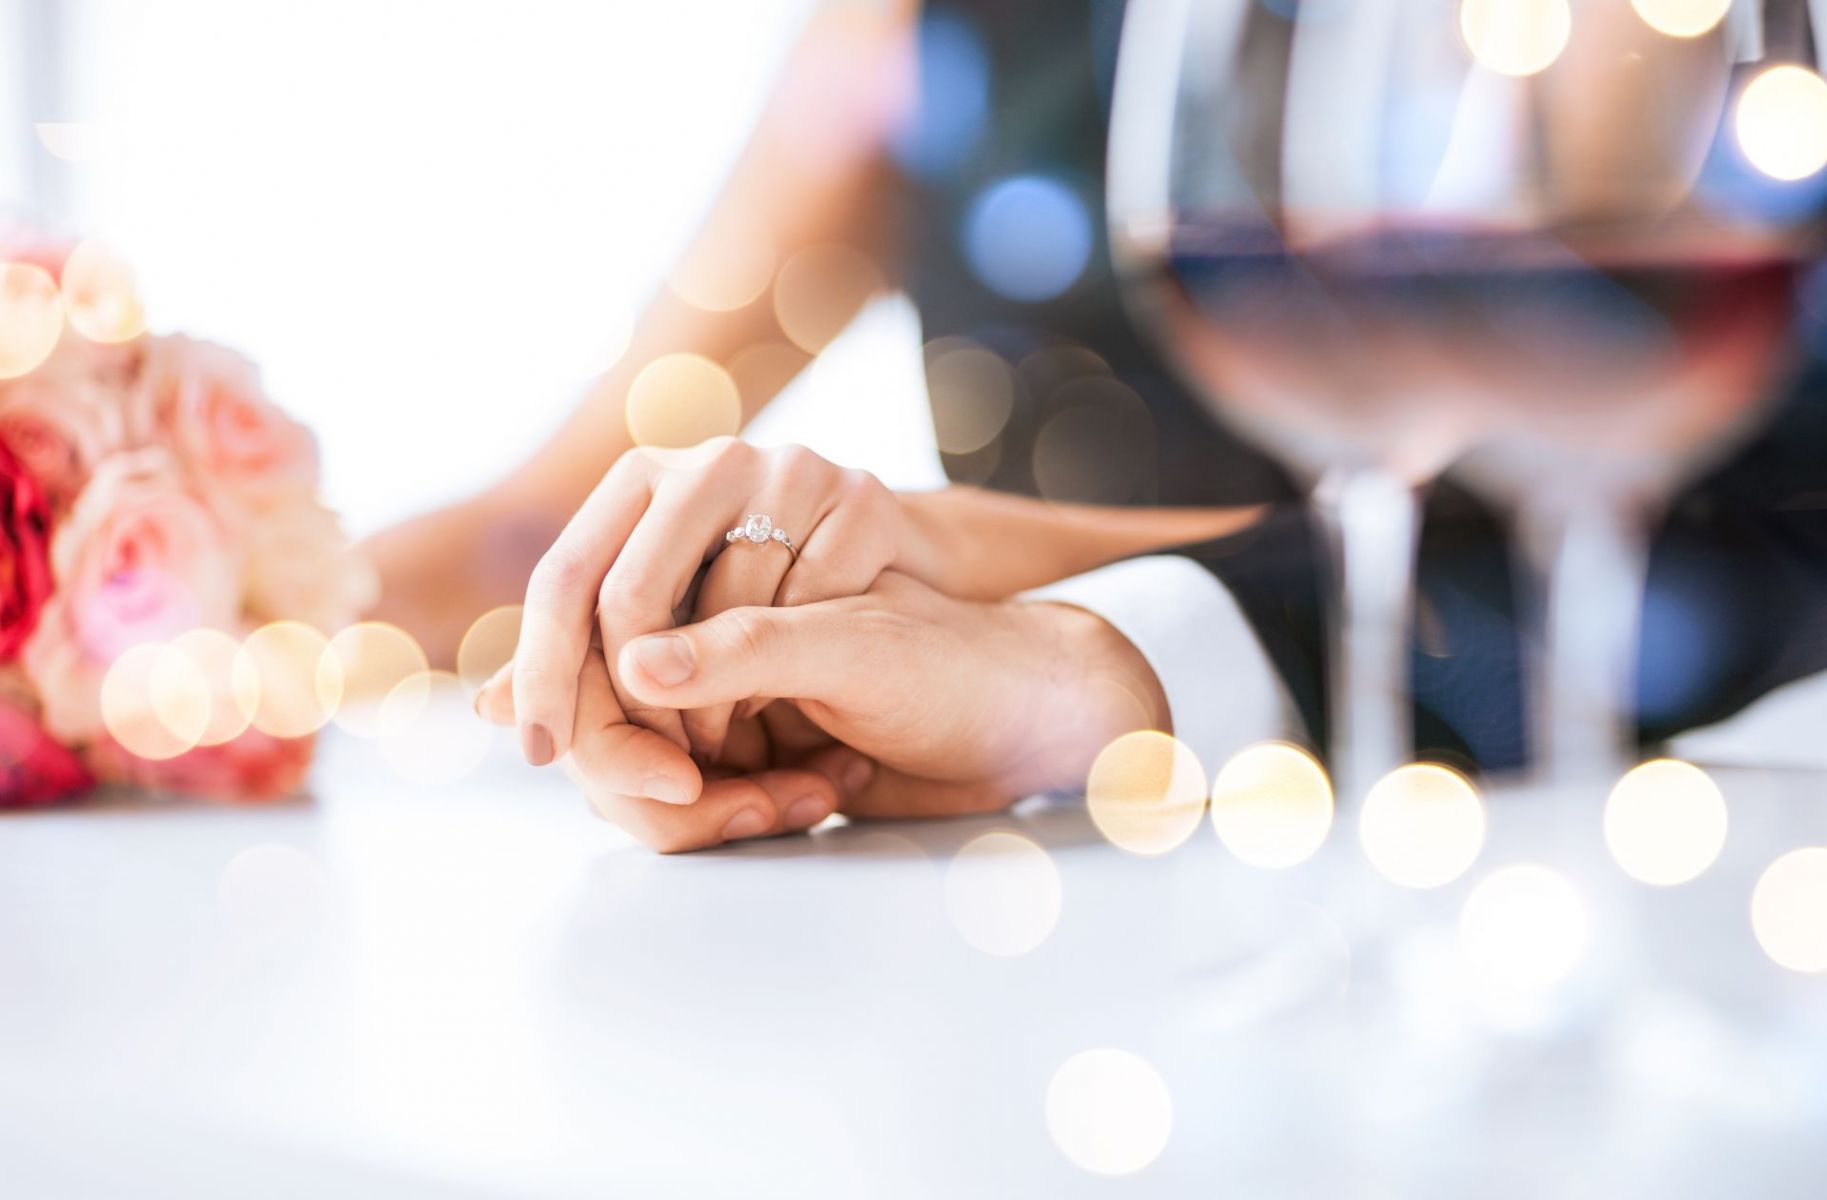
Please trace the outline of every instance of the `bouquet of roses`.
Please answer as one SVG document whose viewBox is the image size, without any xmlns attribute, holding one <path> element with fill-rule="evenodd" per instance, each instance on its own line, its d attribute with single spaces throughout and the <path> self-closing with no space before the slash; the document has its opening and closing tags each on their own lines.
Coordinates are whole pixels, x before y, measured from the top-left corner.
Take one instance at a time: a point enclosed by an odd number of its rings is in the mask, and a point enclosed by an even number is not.
<svg viewBox="0 0 1827 1200">
<path fill-rule="evenodd" d="M 103 690 L 112 665 L 130 650 L 206 629 L 237 639 L 263 624 L 286 619 L 336 631 L 373 600 L 374 576 L 353 552 L 337 518 L 318 501 L 319 462 L 314 437 L 267 400 L 249 362 L 222 347 L 180 336 L 132 335 L 95 341 L 60 316 L 83 302 L 65 276 L 68 248 L 0 236 L 0 326 L 0 384 L 0 808 L 44 804 L 106 782 L 231 799 L 262 799 L 296 792 L 311 758 L 311 738 L 275 738 L 244 721 L 229 736 L 191 741 L 148 758 L 126 746 L 111 727 Z M 43 333 L 38 363 L 22 311 L 43 327 L 47 310 L 60 325 Z"/>
</svg>

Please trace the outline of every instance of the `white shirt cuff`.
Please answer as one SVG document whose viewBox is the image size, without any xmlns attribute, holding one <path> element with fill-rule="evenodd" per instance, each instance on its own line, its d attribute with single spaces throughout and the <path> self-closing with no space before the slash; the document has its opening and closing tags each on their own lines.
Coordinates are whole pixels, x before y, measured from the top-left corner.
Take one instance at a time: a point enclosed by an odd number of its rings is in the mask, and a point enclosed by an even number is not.
<svg viewBox="0 0 1827 1200">
<path fill-rule="evenodd" d="M 1197 756 L 1210 776 L 1245 746 L 1268 739 L 1299 739 L 1302 724 L 1278 674 L 1234 597 L 1211 572 L 1184 556 L 1158 555 L 1123 561 L 1025 593 L 1023 600 L 1063 603 L 1089 611 L 1107 621 L 1135 646 L 1156 673 L 1169 705 L 1173 734 Z"/>
</svg>

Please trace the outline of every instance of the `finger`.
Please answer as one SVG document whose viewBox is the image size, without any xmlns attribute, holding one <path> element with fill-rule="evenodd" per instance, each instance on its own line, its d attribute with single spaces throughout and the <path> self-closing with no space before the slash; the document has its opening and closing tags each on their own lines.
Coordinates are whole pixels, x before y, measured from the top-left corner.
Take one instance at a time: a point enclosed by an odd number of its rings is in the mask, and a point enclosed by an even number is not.
<svg viewBox="0 0 1827 1200">
<path fill-rule="evenodd" d="M 545 765 L 569 750 L 576 704 L 576 685 L 593 630 L 599 585 L 649 504 L 651 468 L 640 453 L 625 454 L 597 486 L 535 568 L 529 580 L 513 674 L 514 706 L 524 755 L 532 765 Z"/>
<path fill-rule="evenodd" d="M 839 811 L 864 819 L 926 818 L 999 812 L 1011 806 L 1019 797 L 1008 794 L 1006 789 L 992 782 L 945 782 L 912 776 L 875 764 L 857 751 L 842 745 L 814 754 L 804 765 L 832 781 L 840 796 Z"/>
<path fill-rule="evenodd" d="M 708 782 L 696 804 L 680 807 L 589 789 L 592 806 L 599 815 L 629 832 L 645 845 L 662 853 L 680 853 L 748 839 L 810 829 L 835 811 L 839 796 L 829 779 L 814 770 L 784 769 Z"/>
<path fill-rule="evenodd" d="M 513 663 L 511 660 L 499 669 L 478 691 L 474 699 L 474 707 L 477 714 L 491 724 L 504 726 L 515 724 L 512 682 Z"/>
<path fill-rule="evenodd" d="M 712 759 L 718 767 L 732 774 L 748 773 L 765 769 L 784 761 L 774 751 L 767 728 L 761 720 L 750 719 L 733 721 L 719 753 Z"/>
<path fill-rule="evenodd" d="M 732 439 L 694 455 L 686 468 L 668 471 L 655 488 L 645 514 L 602 579 L 595 608 L 607 660 L 613 665 L 621 648 L 636 637 L 674 627 L 674 613 L 703 563 L 736 519 L 736 513 L 754 489 L 759 460 L 753 450 Z M 680 713 L 671 707 L 647 704 L 626 689 L 612 668 L 617 695 L 629 722 L 653 730 L 687 751 L 691 748 Z"/>
<path fill-rule="evenodd" d="M 874 649 L 849 600 L 795 608 L 738 608 L 697 624 L 638 639 L 623 648 L 618 663 L 623 686 L 649 704 L 688 708 L 739 701 L 759 696 L 831 700 L 867 678 Z"/>
<path fill-rule="evenodd" d="M 738 607 L 770 607 L 794 563 L 795 551 L 771 536 L 758 544 L 745 535 L 726 542 L 712 562 L 700 590 L 693 621 L 702 621 Z M 779 522 L 778 527 L 798 541 L 820 526 L 824 505 L 796 502 L 771 485 L 755 498 L 754 511 Z M 720 758 L 735 706 L 722 704 L 686 710 L 683 714 L 684 727 L 694 751 L 712 758 Z"/>
<path fill-rule="evenodd" d="M 777 592 L 764 602 L 787 608 L 866 592 L 894 558 L 901 541 L 901 511 L 893 496 L 874 476 L 862 471 L 843 471 L 838 486 L 838 497 L 828 514 L 806 529 L 799 555 L 785 575 Z"/>
<path fill-rule="evenodd" d="M 628 724 L 615 697 L 605 662 L 599 653 L 590 652 L 579 677 L 575 735 L 567 760 L 597 790 L 679 806 L 692 804 L 700 798 L 704 783 L 698 767 L 683 750 L 651 730 Z"/>
<path fill-rule="evenodd" d="M 776 756 L 776 761 L 795 762 L 803 759 L 814 751 L 832 745 L 832 735 L 812 721 L 797 704 L 790 701 L 769 703 L 758 715 L 757 719 L 766 731 L 768 741 Z"/>
</svg>

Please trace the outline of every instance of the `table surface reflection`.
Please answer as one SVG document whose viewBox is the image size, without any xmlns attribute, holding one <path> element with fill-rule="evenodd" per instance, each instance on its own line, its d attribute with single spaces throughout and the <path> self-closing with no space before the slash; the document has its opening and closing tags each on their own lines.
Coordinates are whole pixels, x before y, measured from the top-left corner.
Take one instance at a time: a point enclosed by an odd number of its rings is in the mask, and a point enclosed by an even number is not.
<svg viewBox="0 0 1827 1200">
<path fill-rule="evenodd" d="M 1722 768 L 1732 825 L 1722 858 L 1694 884 L 1661 890 L 1630 883 L 1605 859 L 1596 801 L 1494 796 L 1489 844 L 1470 876 L 1433 893 L 1402 892 L 1366 870 L 1347 813 L 1318 857 L 1287 872 L 1258 871 L 1233 861 L 1206 825 L 1177 852 L 1146 860 L 1103 844 L 1080 806 L 1033 803 L 999 819 L 824 828 L 812 836 L 675 859 L 651 856 L 589 816 L 561 778 L 520 767 L 500 748 L 462 785 L 429 789 L 398 783 L 365 744 L 329 740 L 312 803 L 262 809 L 121 803 L 0 819 L 0 1162 L 16 1197 L 795 1195 L 1161 1195 L 1465 1197 L 1818 1196 L 1827 1158 L 1827 978 L 1788 973 L 1760 953 L 1747 918 L 1752 882 L 1782 850 L 1827 842 L 1827 773 Z M 1565 985 L 1518 1001 L 1470 984 L 1456 953 L 1456 922 L 1469 886 L 1494 866 L 1527 857 L 1555 864 L 1579 885 L 1591 918 L 1587 955 Z M 1160 1156 L 1138 1173 L 1109 1179 L 1074 1166 L 1049 1134 L 1048 1084 L 1068 1058 L 1098 1047 L 1125 1048 L 1154 1066 L 1172 1097 L 1172 1131 Z M 972 945 L 947 902 L 947 869 L 958 848 L 990 830 L 1014 830 L 1045 849 L 1060 878 L 1058 924 L 1030 953 L 996 957 Z"/>
</svg>

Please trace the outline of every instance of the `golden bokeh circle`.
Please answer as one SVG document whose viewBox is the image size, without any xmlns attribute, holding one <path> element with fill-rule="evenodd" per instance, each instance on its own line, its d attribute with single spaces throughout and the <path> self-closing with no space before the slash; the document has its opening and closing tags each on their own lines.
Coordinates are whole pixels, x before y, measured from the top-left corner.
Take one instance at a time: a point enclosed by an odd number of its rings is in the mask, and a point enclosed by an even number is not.
<svg viewBox="0 0 1827 1200">
<path fill-rule="evenodd" d="M 57 284 L 49 273 L 34 263 L 0 262 L 0 380 L 25 376 L 42 364 L 54 350 L 62 333 L 64 313 Z"/>
<path fill-rule="evenodd" d="M 146 332 L 146 318 L 135 274 L 127 260 L 99 241 L 91 240 L 79 244 L 70 254 L 62 270 L 61 292 L 69 324 L 93 342 L 108 344 L 126 342 Z"/>
<path fill-rule="evenodd" d="M 668 285 L 677 296 L 694 307 L 711 312 L 735 311 L 753 303 L 766 291 L 774 275 L 777 253 L 772 235 L 763 223 L 743 213 L 721 212 L 703 228 L 668 277 Z"/>
<path fill-rule="evenodd" d="M 1806 847 L 1788 852 L 1775 860 L 1760 876 L 1754 888 L 1751 905 L 1751 921 L 1756 940 L 1766 955 L 1777 964 L 1793 971 L 1812 974 L 1827 972 L 1827 847 Z"/>
<path fill-rule="evenodd" d="M 1458 926 L 1459 947 L 1469 966 L 1486 981 L 1508 989 L 1535 990 L 1550 987 L 1569 975 L 1582 959 L 1588 944 L 1588 921 L 1584 903 L 1574 885 L 1555 870 L 1537 863 L 1519 863 L 1497 869 L 1473 887 L 1463 906 Z"/>
<path fill-rule="evenodd" d="M 1233 756 L 1215 776 L 1212 791 L 1212 822 L 1219 839 L 1234 856 L 1252 866 L 1273 869 L 1290 868 L 1310 858 L 1326 840 L 1333 821 L 1334 796 L 1325 768 L 1308 751 L 1288 743 L 1268 742 L 1249 746 Z"/>
<path fill-rule="evenodd" d="M 1572 28 L 1572 14 L 1568 0 L 1461 0 L 1460 29 L 1466 45 L 1478 63 L 1501 74 L 1518 77 L 1536 74 L 1553 64 L 1567 46 Z"/>
<path fill-rule="evenodd" d="M 1395 884 L 1416 889 L 1436 888 L 1457 879 L 1475 862 L 1485 843 L 1486 819 L 1481 800 L 1470 782 L 1458 773 L 1437 764 L 1415 763 L 1395 769 L 1374 784 L 1364 799 L 1359 818 L 1360 843 L 1374 870 Z"/>
<path fill-rule="evenodd" d="M 348 626 L 329 640 L 318 663 L 316 677 L 319 701 L 339 727 L 359 737 L 372 738 L 380 736 L 379 715 L 382 704 L 400 682 L 429 670 L 427 655 L 414 638 L 403 629 L 387 623 L 370 621 Z"/>
<path fill-rule="evenodd" d="M 146 643 L 133 647 L 116 658 L 104 675 L 99 696 L 102 721 L 110 736 L 123 748 L 139 758 L 156 761 L 177 757 L 195 748 L 209 723 L 209 697 L 207 679 L 184 656 L 169 654 L 163 643 Z"/>
<path fill-rule="evenodd" d="M 1015 399 L 1015 376 L 1012 367 L 996 353 L 968 342 L 927 354 L 925 374 L 936 437 L 940 451 L 950 454 L 969 454 L 982 449 L 1001 434 L 1012 413 Z"/>
<path fill-rule="evenodd" d="M 867 300 L 885 287 L 884 275 L 872 259 L 852 247 L 839 244 L 819 244 L 800 250 L 783 265 L 774 281 L 774 307 L 777 323 L 788 338 L 808 354 L 816 354 L 840 334 Z"/>
<path fill-rule="evenodd" d="M 484 614 L 471 625 L 460 642 L 457 654 L 457 674 L 468 689 L 478 690 L 512 659 L 519 640 L 523 606 L 516 604 L 497 607 Z"/>
<path fill-rule="evenodd" d="M 953 926 L 968 945 L 998 958 L 1025 955 L 1040 946 L 1057 926 L 1062 906 L 1062 886 L 1058 870 L 1045 850 L 1021 834 L 997 830 L 974 838 L 955 853 L 946 872 L 944 891 L 946 912 Z"/>
<path fill-rule="evenodd" d="M 1191 750 L 1172 736 L 1153 730 L 1126 733 L 1108 744 L 1091 765 L 1086 786 L 1087 808 L 1101 834 L 1113 844 L 1136 854 L 1157 855 L 1171 851 L 1186 841 L 1201 822 L 1207 798 L 1203 768 Z"/>
<path fill-rule="evenodd" d="M 1753 166 L 1772 178 L 1786 182 L 1803 179 L 1827 167 L 1827 81 L 1811 69 L 1790 63 L 1768 68 L 1751 81 L 1742 94 L 1736 108 L 1734 128 L 1741 149 Z"/>
<path fill-rule="evenodd" d="M 1696 878 L 1717 859 L 1727 836 L 1728 816 L 1725 799 L 1716 783 L 1702 769 L 1675 759 L 1659 759 L 1644 763 L 1627 772 L 1613 789 L 1606 804 L 1603 823 L 1604 838 L 1614 860 L 1628 876 L 1656 886 L 1672 886 Z"/>
<path fill-rule="evenodd" d="M 1099 1048 L 1076 1053 L 1057 1069 L 1048 1084 L 1045 1107 L 1047 1128 L 1053 1141 L 1066 1158 L 1084 1170 L 1104 1176 L 1124 1176 L 1143 1170 L 1157 1159 L 1170 1141 L 1174 1120 L 1172 1096 L 1162 1076 L 1149 1062 L 1132 1052 L 1114 1048 Z"/>
<path fill-rule="evenodd" d="M 340 700 L 340 680 L 320 678 L 320 669 L 329 643 L 324 634 L 312 626 L 296 621 L 280 621 L 261 627 L 243 641 L 233 666 L 233 686 L 237 702 L 250 716 L 250 724 L 262 732 L 277 738 L 300 738 L 313 734 L 326 725 Z"/>
<path fill-rule="evenodd" d="M 1694 38 L 1711 31 L 1724 19 L 1732 4 L 1732 0 L 1631 0 L 1634 9 L 1644 22 L 1657 31 L 1675 38 Z"/>
<path fill-rule="evenodd" d="M 625 411 L 628 432 L 636 445 L 657 448 L 685 448 L 715 437 L 737 434 L 741 426 L 742 410 L 737 386 L 727 370 L 703 356 L 690 353 L 674 353 L 656 358 L 642 369 L 629 386 Z"/>
<path fill-rule="evenodd" d="M 225 632 L 213 629 L 195 629 L 181 635 L 166 645 L 164 652 L 167 657 L 178 656 L 201 675 L 206 684 L 209 703 L 207 720 L 196 744 L 207 747 L 225 744 L 240 736 L 250 724 L 253 709 L 242 706 L 234 686 L 234 667 L 241 643 Z M 166 668 L 181 672 L 183 668 Z"/>
<path fill-rule="evenodd" d="M 400 681 L 380 704 L 375 725 L 383 757 L 400 778 L 425 786 L 446 786 L 472 774 L 486 756 L 494 734 L 494 726 L 475 721 L 468 692 L 462 680 L 449 671 L 423 671 Z"/>
</svg>

